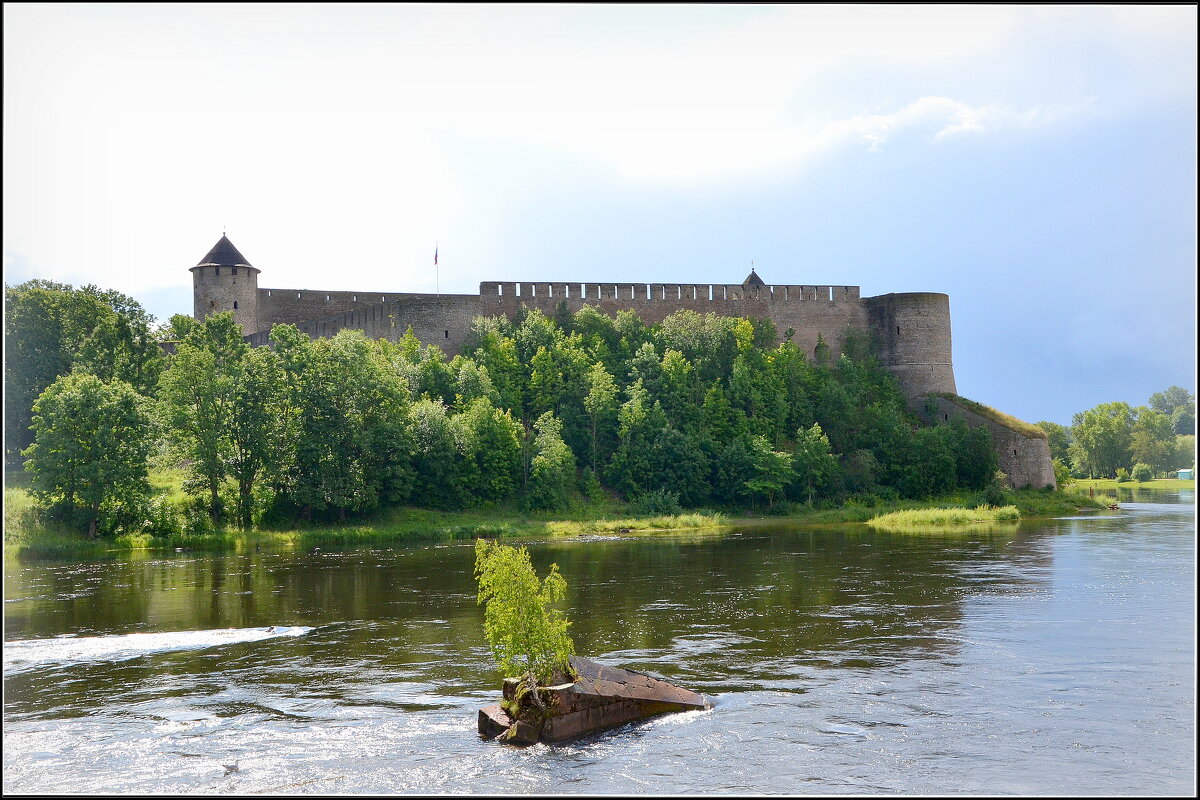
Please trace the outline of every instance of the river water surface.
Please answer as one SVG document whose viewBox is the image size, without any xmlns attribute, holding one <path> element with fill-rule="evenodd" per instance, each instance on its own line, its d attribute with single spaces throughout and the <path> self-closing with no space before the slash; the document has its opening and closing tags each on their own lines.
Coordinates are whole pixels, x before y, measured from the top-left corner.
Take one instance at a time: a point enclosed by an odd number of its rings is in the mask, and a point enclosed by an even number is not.
<svg viewBox="0 0 1200 800">
<path fill-rule="evenodd" d="M 761 794 L 848 793 L 1193 794 L 1195 789 L 1195 509 L 1193 492 L 1134 497 L 1116 514 L 1025 523 L 1016 531 L 963 535 L 895 535 L 855 528 L 740 527 L 725 533 L 611 537 L 527 543 L 539 572 L 556 561 L 568 584 L 567 608 L 578 653 L 660 676 L 709 696 L 714 710 L 666 716 L 559 746 L 509 747 L 478 738 L 475 712 L 498 698 L 500 684 L 482 637 L 482 610 L 476 605 L 471 544 L 233 555 L 186 553 L 83 563 L 5 562 L 3 790 L 27 793 L 470 793 Z"/>
</svg>

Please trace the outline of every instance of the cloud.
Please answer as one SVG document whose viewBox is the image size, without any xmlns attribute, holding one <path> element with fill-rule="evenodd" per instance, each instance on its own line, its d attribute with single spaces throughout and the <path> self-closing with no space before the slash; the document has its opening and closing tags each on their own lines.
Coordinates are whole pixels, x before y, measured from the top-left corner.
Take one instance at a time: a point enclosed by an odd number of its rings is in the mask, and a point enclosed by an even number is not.
<svg viewBox="0 0 1200 800">
<path fill-rule="evenodd" d="M 795 176 L 804 165 L 835 155 L 880 154 L 905 146 L 929 148 L 1015 133 L 1049 134 L 1068 123 L 1121 112 L 1139 92 L 1185 92 L 1194 63 L 1194 11 L 984 6 L 634 6 L 379 6 L 19 5 L 5 6 L 5 261 L 23 258 L 41 273 L 134 289 L 186 281 L 170 265 L 194 263 L 225 225 L 249 257 L 267 252 L 299 282 L 337 283 L 325 265 L 342 258 L 404 286 L 401 264 L 425 264 L 430 239 L 469 238 L 481 259 L 509 222 L 504 204 L 513 194 L 570 180 L 554 168 L 565 162 L 628 191 L 710 188 L 761 176 Z"/>
</svg>

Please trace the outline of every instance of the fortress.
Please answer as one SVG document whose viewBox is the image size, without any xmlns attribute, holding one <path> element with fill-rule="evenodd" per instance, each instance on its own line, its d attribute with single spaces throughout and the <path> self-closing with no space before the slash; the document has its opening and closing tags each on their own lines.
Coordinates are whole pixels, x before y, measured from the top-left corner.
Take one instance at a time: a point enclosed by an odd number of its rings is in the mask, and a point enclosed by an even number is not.
<svg viewBox="0 0 1200 800">
<path fill-rule="evenodd" d="M 553 316 L 563 302 L 572 313 L 589 304 L 609 316 L 623 309 L 632 311 L 648 324 L 657 324 L 674 312 L 689 309 L 699 313 L 771 319 L 781 337 L 788 334 L 803 351 L 813 354 L 821 337 L 837 358 L 846 331 L 853 328 L 871 334 L 880 363 L 896 377 L 911 407 L 928 418 L 962 416 L 970 423 L 991 428 L 1002 468 L 1014 486 L 1055 484 L 1047 442 L 943 397 L 956 395 L 951 349 L 951 325 L 948 295 L 940 293 L 895 293 L 862 298 L 858 287 L 803 284 L 768 285 L 753 271 L 741 284 L 481 282 L 478 295 L 260 288 L 256 269 L 224 235 L 192 269 L 195 319 L 230 310 L 252 346 L 266 346 L 272 325 L 290 322 L 313 338 L 332 336 L 342 329 L 360 329 L 370 338 L 400 339 L 410 327 L 422 343 L 439 345 L 449 356 L 459 352 L 475 317 L 502 314 L 512 318 L 523 305 Z"/>
</svg>

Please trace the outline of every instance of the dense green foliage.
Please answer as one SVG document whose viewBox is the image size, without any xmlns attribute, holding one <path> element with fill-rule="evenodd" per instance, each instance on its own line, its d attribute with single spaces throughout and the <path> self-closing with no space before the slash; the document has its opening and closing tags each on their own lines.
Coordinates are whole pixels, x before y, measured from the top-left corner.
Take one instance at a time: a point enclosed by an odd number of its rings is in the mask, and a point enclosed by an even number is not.
<svg viewBox="0 0 1200 800">
<path fill-rule="evenodd" d="M 128 384 L 118 380 L 107 383 L 88 373 L 74 372 L 57 378 L 40 396 L 32 408 L 36 442 L 24 451 L 35 495 L 69 521 L 79 521 L 90 539 L 95 538 L 103 517 L 109 520 L 135 512 L 150 494 L 146 468 L 154 433 L 144 399 Z"/>
<path fill-rule="evenodd" d="M 93 373 L 104 380 L 120 380 L 131 384 L 140 394 L 152 395 L 163 361 L 151 327 L 153 320 L 134 299 L 113 290 L 101 290 L 91 285 L 78 289 L 52 281 L 31 280 L 14 287 L 5 286 L 5 441 L 7 458 L 14 458 L 33 441 L 32 420 L 34 401 L 54 380 L 76 368 Z"/>
<path fill-rule="evenodd" d="M 539 582 L 526 548 L 511 547 L 480 538 L 476 540 L 475 575 L 479 586 L 478 602 L 485 605 L 485 633 L 499 668 L 505 677 L 516 677 L 528 674 L 543 684 L 555 674 L 569 671 L 569 657 L 574 654 L 574 647 L 567 630 L 571 624 L 561 612 L 549 606 L 564 596 L 567 584 L 552 563 L 545 579 Z"/>
<path fill-rule="evenodd" d="M 786 513 L 802 504 L 920 498 L 961 489 L 984 492 L 997 467 L 988 432 L 957 421 L 924 428 L 908 410 L 894 378 L 875 362 L 865 341 L 851 334 L 839 344 L 845 355 L 809 361 L 790 339 L 777 344 L 770 323 L 681 311 L 650 327 L 628 311 L 610 317 L 588 307 L 573 315 L 526 311 L 513 322 L 503 317 L 477 319 L 462 353 L 451 358 L 408 333 L 398 341 L 368 340 L 358 331 L 342 331 L 332 338 L 312 340 L 289 324 L 274 327 L 269 348 L 249 349 L 228 313 L 199 322 L 174 316 L 167 333 L 177 341 L 172 355 L 136 370 L 117 321 L 77 338 L 81 356 L 68 366 L 114 383 L 136 375 L 161 424 L 160 463 L 185 469 L 184 491 L 190 499 L 172 527 L 198 535 L 232 522 L 245 529 L 264 523 L 347 520 L 399 505 L 448 510 L 505 502 L 533 511 L 558 511 L 611 494 L 662 513 L 688 508 L 758 508 Z"/>
<path fill-rule="evenodd" d="M 1066 468 L 1071 476 L 1082 478 L 1113 478 L 1123 469 L 1127 480 L 1135 472 L 1143 476 L 1168 476 L 1177 470 L 1193 467 L 1195 458 L 1195 398 L 1182 387 L 1173 386 L 1162 392 L 1151 395 L 1148 406 L 1132 407 L 1123 402 L 1103 403 L 1074 415 L 1070 428 L 1046 420 L 1037 423 L 1047 436 L 1053 458 Z"/>
</svg>

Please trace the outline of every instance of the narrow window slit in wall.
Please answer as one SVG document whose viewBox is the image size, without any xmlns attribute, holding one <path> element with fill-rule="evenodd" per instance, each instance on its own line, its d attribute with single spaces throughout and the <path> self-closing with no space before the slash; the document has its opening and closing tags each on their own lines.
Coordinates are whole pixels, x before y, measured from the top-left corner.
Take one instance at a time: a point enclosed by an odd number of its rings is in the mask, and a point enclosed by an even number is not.
<svg viewBox="0 0 1200 800">
<path fill-rule="evenodd" d="M 449 335 L 448 330 L 444 330 L 444 338 L 448 339 Z"/>
<path fill-rule="evenodd" d="M 233 303 L 233 309 L 236 310 L 238 309 L 238 301 L 235 300 Z"/>
<path fill-rule="evenodd" d="M 237 267 L 232 265 L 231 270 L 231 274 L 235 276 L 237 275 L 238 271 Z"/>
</svg>

